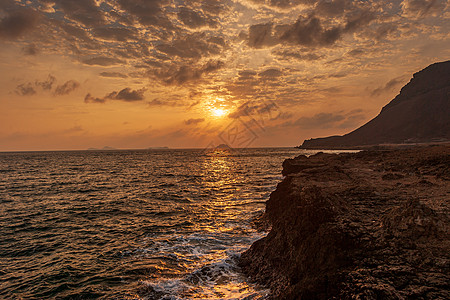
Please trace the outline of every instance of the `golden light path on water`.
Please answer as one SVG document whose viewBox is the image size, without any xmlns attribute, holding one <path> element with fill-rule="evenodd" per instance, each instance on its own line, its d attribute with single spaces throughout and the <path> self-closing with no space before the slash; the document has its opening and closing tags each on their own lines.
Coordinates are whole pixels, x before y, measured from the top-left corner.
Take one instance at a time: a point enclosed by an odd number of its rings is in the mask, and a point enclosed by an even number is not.
<svg viewBox="0 0 450 300">
<path fill-rule="evenodd" d="M 214 247 L 205 253 L 196 253 L 179 251 L 172 253 L 180 260 L 187 261 L 191 263 L 182 265 L 179 272 L 173 278 L 147 282 L 154 290 L 165 292 L 172 290 L 176 298 L 159 298 L 163 299 L 243 299 L 249 297 L 248 299 L 262 299 L 266 297 L 269 291 L 264 288 L 248 282 L 246 277 L 238 271 L 236 254 L 246 250 L 250 243 L 244 247 L 237 242 L 237 246 L 225 247 Z M 239 162 L 231 158 L 236 154 L 235 150 L 225 149 L 216 149 L 208 152 L 202 164 L 202 177 L 207 179 L 202 182 L 201 190 L 207 190 L 216 195 L 207 202 L 200 205 L 193 205 L 191 209 L 197 210 L 196 214 L 201 214 L 202 218 L 211 220 L 211 222 L 195 223 L 195 230 L 204 234 L 214 236 L 227 236 L 231 241 L 237 233 L 247 235 L 253 241 L 263 237 L 266 233 L 258 232 L 247 224 L 235 225 L 249 220 L 240 220 L 239 207 L 235 200 L 241 197 L 239 183 L 246 174 Z M 212 110 L 219 116 L 226 113 L 223 109 Z M 230 258 L 230 252 L 236 257 Z"/>
</svg>

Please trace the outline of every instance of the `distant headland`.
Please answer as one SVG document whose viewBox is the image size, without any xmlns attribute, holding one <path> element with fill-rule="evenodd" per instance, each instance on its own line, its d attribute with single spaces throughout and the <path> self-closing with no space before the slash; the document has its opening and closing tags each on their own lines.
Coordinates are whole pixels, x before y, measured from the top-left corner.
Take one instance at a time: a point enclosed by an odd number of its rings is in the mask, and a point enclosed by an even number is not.
<svg viewBox="0 0 450 300">
<path fill-rule="evenodd" d="M 415 74 L 408 84 L 403 87 L 398 95 L 382 109 L 379 115 L 361 127 L 343 136 L 334 136 L 305 140 L 299 148 L 310 149 L 327 149 L 366 148 L 370 146 L 388 144 L 407 144 L 440 143 L 450 142 L 450 60 L 433 64 Z"/>
</svg>

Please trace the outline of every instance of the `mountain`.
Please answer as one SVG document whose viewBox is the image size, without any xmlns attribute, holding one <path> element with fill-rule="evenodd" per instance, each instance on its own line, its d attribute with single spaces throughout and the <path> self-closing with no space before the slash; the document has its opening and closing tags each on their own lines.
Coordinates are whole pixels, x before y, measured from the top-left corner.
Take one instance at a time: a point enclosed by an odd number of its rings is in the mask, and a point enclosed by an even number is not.
<svg viewBox="0 0 450 300">
<path fill-rule="evenodd" d="M 403 87 L 398 95 L 382 109 L 379 115 L 361 127 L 343 136 L 335 136 L 305 140 L 299 148 L 313 149 L 322 148 L 344 148 L 386 144 L 422 143 L 450 141 L 450 60 L 433 64 L 415 74 L 408 84 Z"/>
</svg>

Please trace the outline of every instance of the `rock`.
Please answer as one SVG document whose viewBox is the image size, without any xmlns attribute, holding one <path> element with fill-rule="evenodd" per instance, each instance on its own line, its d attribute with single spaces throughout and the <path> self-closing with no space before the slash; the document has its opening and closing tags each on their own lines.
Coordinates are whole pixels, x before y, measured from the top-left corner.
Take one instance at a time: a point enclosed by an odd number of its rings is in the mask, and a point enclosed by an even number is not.
<svg viewBox="0 0 450 300">
<path fill-rule="evenodd" d="M 240 260 L 241 269 L 253 280 L 270 287 L 272 299 L 449 299 L 450 238 L 449 213 L 450 183 L 447 178 L 439 175 L 445 173 L 450 153 L 450 146 L 434 146 L 402 150 L 380 151 L 366 151 L 350 154 L 319 154 L 309 157 L 302 156 L 284 161 L 282 173 L 286 176 L 271 195 L 266 205 L 265 219 L 269 221 L 272 227 L 267 237 L 255 242 L 250 249 L 243 253 Z M 428 184 L 416 184 L 424 180 Z"/>
</svg>

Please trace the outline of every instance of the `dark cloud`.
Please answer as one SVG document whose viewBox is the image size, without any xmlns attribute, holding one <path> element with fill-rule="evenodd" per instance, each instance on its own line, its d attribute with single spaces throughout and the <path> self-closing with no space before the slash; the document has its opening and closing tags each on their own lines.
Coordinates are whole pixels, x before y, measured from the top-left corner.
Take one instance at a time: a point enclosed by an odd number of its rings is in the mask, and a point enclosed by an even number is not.
<svg viewBox="0 0 450 300">
<path fill-rule="evenodd" d="M 0 10 L 5 10 L 10 9 L 14 7 L 15 7 L 15 3 L 14 0 L 3 0 L 1 1 L 0 2 Z"/>
<path fill-rule="evenodd" d="M 432 14 L 439 13 L 444 8 L 447 1 L 441 0 L 403 0 L 401 4 L 402 9 L 405 16 L 415 18 L 419 18 L 427 16 Z"/>
<path fill-rule="evenodd" d="M 36 94 L 36 91 L 34 87 L 31 83 L 24 83 L 26 84 L 21 84 L 16 87 L 15 91 L 18 95 L 25 96 L 30 96 Z"/>
<path fill-rule="evenodd" d="M 184 7 L 182 7 L 178 13 L 177 15 L 179 19 L 182 23 L 190 28 L 197 28 L 205 26 L 210 26 L 214 27 L 218 25 L 216 22 L 208 18 L 200 12 L 192 10 L 188 8 Z"/>
<path fill-rule="evenodd" d="M 203 118 L 194 118 L 186 120 L 183 122 L 187 125 L 195 125 L 205 121 L 205 119 Z"/>
<path fill-rule="evenodd" d="M 162 9 L 162 5 L 166 4 L 169 1 L 161 0 L 118 0 L 118 3 L 121 9 L 125 10 L 128 14 L 138 19 L 136 20 L 143 25 L 151 25 L 155 26 L 158 25 L 162 28 L 166 28 L 170 29 L 173 27 L 169 19 L 163 13 Z"/>
<path fill-rule="evenodd" d="M 203 0 L 198 1 L 201 2 L 201 7 L 202 11 L 206 14 L 217 16 L 229 10 L 229 8 L 225 1 L 219 0 L 209 0 L 205 1 Z"/>
<path fill-rule="evenodd" d="M 240 71 L 238 74 L 241 79 L 253 78 L 258 74 L 254 71 L 248 70 L 243 70 L 245 71 Z"/>
<path fill-rule="evenodd" d="M 406 78 L 403 76 L 399 76 L 401 77 L 394 78 L 389 81 L 383 86 L 381 86 L 371 91 L 371 96 L 375 97 L 387 92 L 391 91 L 398 86 L 405 83 Z"/>
<path fill-rule="evenodd" d="M 304 53 L 303 54 L 301 50 L 277 50 L 272 52 L 272 54 L 276 55 L 279 59 L 284 60 L 290 60 L 295 59 L 301 61 L 313 61 L 318 60 L 324 57 L 325 56 L 312 52 L 307 53 L 309 52 Z"/>
<path fill-rule="evenodd" d="M 145 90 L 147 89 L 132 90 L 129 88 L 125 88 L 118 92 L 119 93 L 113 92 L 107 96 L 108 98 L 116 100 L 121 100 L 130 102 L 143 100 L 145 99 L 144 94 Z"/>
<path fill-rule="evenodd" d="M 69 40 L 77 39 L 82 41 L 91 43 L 93 41 L 88 34 L 87 31 L 82 28 L 78 26 L 69 24 L 55 20 L 51 20 L 57 27 L 62 29 L 67 33 L 64 37 Z"/>
<path fill-rule="evenodd" d="M 125 42 L 129 40 L 136 40 L 137 38 L 137 30 L 128 28 L 118 27 L 105 27 L 101 28 L 96 28 L 92 30 L 92 33 L 97 37 L 102 38 L 108 40 L 113 40 L 118 41 Z"/>
<path fill-rule="evenodd" d="M 24 35 L 28 32 L 36 28 L 40 18 L 38 13 L 31 9 L 20 8 L 22 9 L 15 10 L 9 13 L 4 17 L 0 20 L 0 38 L 7 39 L 16 39 Z"/>
<path fill-rule="evenodd" d="M 106 66 L 119 64 L 123 64 L 126 62 L 122 60 L 117 58 L 112 57 L 98 56 L 100 57 L 95 57 L 83 60 L 82 62 L 85 64 L 90 65 Z"/>
<path fill-rule="evenodd" d="M 259 77 L 260 76 L 264 78 L 274 78 L 282 76 L 283 74 L 280 70 L 272 68 L 271 68 L 259 73 Z"/>
<path fill-rule="evenodd" d="M 202 78 L 203 75 L 214 72 L 218 70 L 224 66 L 224 63 L 221 61 L 210 61 L 205 64 L 201 66 L 197 67 L 187 65 L 183 65 L 179 67 L 171 68 L 167 70 L 161 71 L 156 73 L 156 77 L 163 80 L 166 84 L 171 85 L 181 85 L 191 81 L 196 81 Z"/>
<path fill-rule="evenodd" d="M 22 48 L 23 53 L 26 55 L 34 56 L 38 54 L 39 52 L 39 50 L 35 44 L 30 44 Z"/>
<path fill-rule="evenodd" d="M 320 11 L 314 11 L 307 16 L 299 16 L 296 22 L 289 24 L 281 24 L 274 26 L 274 23 L 266 23 L 251 25 L 248 32 L 247 41 L 249 46 L 255 48 L 260 48 L 273 46 L 281 43 L 285 43 L 309 47 L 318 47 L 331 46 L 343 37 L 344 34 L 355 32 L 363 28 L 375 19 L 375 15 L 371 10 L 365 9 L 353 9 L 341 16 L 342 21 L 332 23 L 326 18 L 320 18 Z M 337 15 L 343 13 L 344 8 L 334 11 Z M 345 0 L 342 5 L 348 5 Z M 318 5 L 316 9 L 321 8 Z"/>
<path fill-rule="evenodd" d="M 125 74 L 118 72 L 101 72 L 99 75 L 103 77 L 118 78 L 126 78 L 129 77 Z"/>
<path fill-rule="evenodd" d="M 53 86 L 53 85 L 56 81 L 56 79 L 53 75 L 49 74 L 46 80 L 42 81 L 35 81 L 35 85 L 42 88 L 44 90 L 51 90 Z"/>
<path fill-rule="evenodd" d="M 84 25 L 89 27 L 101 25 L 105 23 L 105 18 L 104 14 L 96 4 L 96 1 L 92 0 L 79 0 L 75 1 L 71 0 L 41 0 L 42 2 L 47 3 L 55 3 L 57 9 L 61 9 L 64 13 L 65 17 L 71 20 L 79 22 Z"/>
<path fill-rule="evenodd" d="M 105 103 L 107 99 L 106 98 L 102 98 L 94 97 L 89 93 L 85 96 L 84 101 L 86 103 Z"/>
<path fill-rule="evenodd" d="M 81 84 L 76 81 L 72 80 L 70 80 L 61 85 L 58 85 L 55 89 L 54 94 L 57 95 L 66 95 L 70 93 L 79 87 L 80 85 Z"/>
<path fill-rule="evenodd" d="M 365 50 L 360 48 L 355 48 L 357 49 L 354 49 L 348 52 L 347 55 L 354 57 L 357 57 L 362 55 L 367 52 Z"/>
<path fill-rule="evenodd" d="M 106 95 L 102 98 L 93 97 L 89 92 L 85 97 L 84 102 L 87 103 L 104 103 L 108 100 L 119 100 L 127 102 L 132 102 L 141 101 L 145 99 L 144 93 L 146 90 L 145 88 L 136 90 L 132 90 L 132 89 L 128 87 L 123 89 L 118 92 L 114 91 Z"/>
<path fill-rule="evenodd" d="M 152 107 L 153 106 L 173 106 L 169 104 L 171 103 L 170 102 L 164 101 L 160 99 L 152 99 L 154 100 L 147 102 L 148 106 Z"/>
<path fill-rule="evenodd" d="M 219 43 L 224 40 L 208 38 L 205 33 L 197 32 L 192 34 L 191 34 L 175 39 L 169 43 L 162 43 L 156 46 L 157 50 L 171 57 L 177 56 L 181 58 L 199 59 L 206 56 L 217 55 L 222 52 L 223 46 Z"/>
<path fill-rule="evenodd" d="M 251 25 L 249 29 L 248 38 L 248 45 L 253 48 L 261 48 L 276 45 L 277 41 L 272 32 L 273 30 L 273 23 L 267 23 L 265 24 L 261 24 Z"/>
<path fill-rule="evenodd" d="M 303 129 L 322 128 L 329 128 L 334 127 L 338 123 L 346 119 L 345 118 L 342 114 L 324 113 L 319 113 L 311 117 L 301 117 L 294 122 L 294 125 L 298 126 Z"/>
<path fill-rule="evenodd" d="M 372 11 L 368 10 L 363 10 L 359 11 L 356 11 L 347 16 L 347 21 L 343 29 L 344 32 L 354 32 L 362 28 L 367 25 L 371 22 L 376 18 L 375 14 Z"/>
<path fill-rule="evenodd" d="M 351 6 L 351 1 L 347 0 L 327 0 L 325 1 L 318 1 L 317 5 L 315 9 L 315 12 L 320 15 L 330 17 L 338 16 L 343 14 L 345 10 Z"/>
<path fill-rule="evenodd" d="M 49 74 L 46 80 L 41 81 L 39 80 L 35 80 L 34 83 L 30 82 L 18 85 L 16 88 L 15 92 L 20 95 L 25 96 L 33 95 L 37 93 L 37 89 L 35 88 L 39 88 L 45 91 L 51 91 L 54 85 L 57 80 L 53 75 Z M 53 95 L 66 95 L 79 87 L 81 84 L 74 80 L 69 80 L 63 84 L 56 86 L 53 92 Z"/>
<path fill-rule="evenodd" d="M 319 113 L 312 116 L 311 117 L 305 116 L 299 118 L 294 122 L 291 125 L 297 126 L 303 129 L 316 129 L 339 128 L 347 128 L 355 126 L 365 119 L 364 115 L 360 109 L 356 109 L 358 110 L 353 110 L 347 113 L 340 112 L 336 113 Z"/>
<path fill-rule="evenodd" d="M 229 114 L 228 117 L 232 119 L 236 119 L 242 117 L 249 117 L 256 121 L 265 122 L 262 120 L 272 120 L 284 118 L 288 118 L 291 116 L 288 114 L 282 114 L 279 107 L 275 102 L 271 101 L 258 100 L 256 101 L 250 101 L 243 104 L 236 108 L 235 111 Z"/>
<path fill-rule="evenodd" d="M 281 35 L 280 39 L 287 42 L 304 46 L 329 46 L 335 43 L 342 35 L 342 29 L 339 25 L 328 28 L 324 28 L 320 19 L 314 16 L 309 16 L 311 17 L 305 18 L 301 17 L 292 25 Z"/>
<path fill-rule="evenodd" d="M 384 39 L 388 37 L 392 34 L 398 31 L 398 25 L 394 23 L 388 23 L 386 24 L 382 24 L 373 32 L 372 36 L 378 41 Z"/>
<path fill-rule="evenodd" d="M 367 121 L 365 114 L 361 113 L 363 111 L 359 110 L 354 110 L 356 111 L 350 113 L 348 114 L 350 115 L 346 116 L 346 120 L 338 125 L 338 128 L 344 128 L 342 129 L 351 128 L 355 128 L 359 126 L 365 121 Z"/>
</svg>

